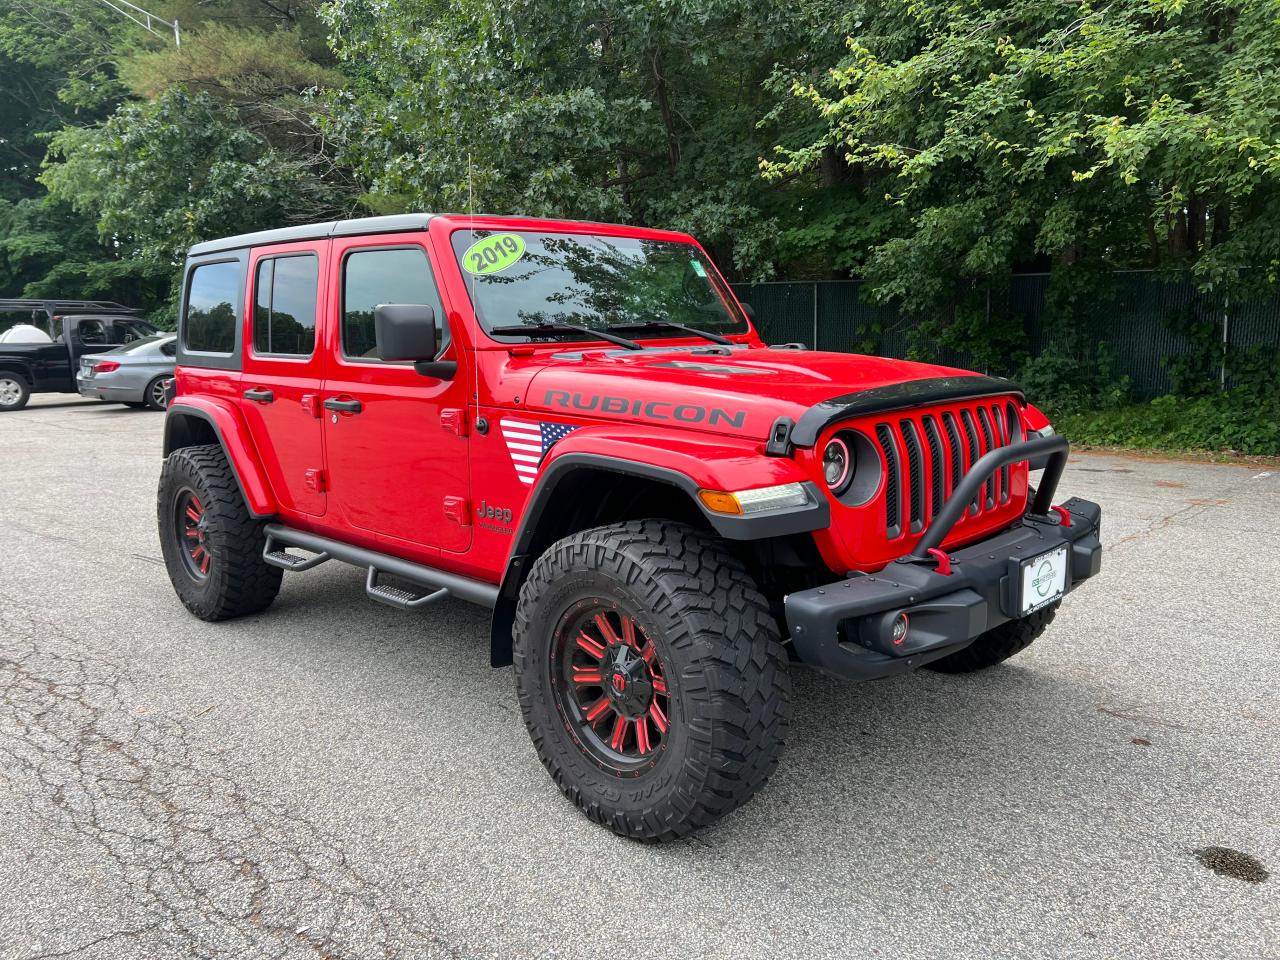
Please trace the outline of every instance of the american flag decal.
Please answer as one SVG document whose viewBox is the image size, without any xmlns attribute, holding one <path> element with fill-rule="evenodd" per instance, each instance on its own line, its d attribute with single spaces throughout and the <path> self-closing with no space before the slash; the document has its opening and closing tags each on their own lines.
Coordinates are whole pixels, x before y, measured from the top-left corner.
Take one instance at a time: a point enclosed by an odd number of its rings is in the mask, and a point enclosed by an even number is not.
<svg viewBox="0 0 1280 960">
<path fill-rule="evenodd" d="M 534 482 L 542 457 L 551 446 L 577 428 L 569 424 L 540 422 L 536 423 L 504 419 L 500 421 L 501 431 L 517 474 L 523 484 L 530 485 Z"/>
</svg>

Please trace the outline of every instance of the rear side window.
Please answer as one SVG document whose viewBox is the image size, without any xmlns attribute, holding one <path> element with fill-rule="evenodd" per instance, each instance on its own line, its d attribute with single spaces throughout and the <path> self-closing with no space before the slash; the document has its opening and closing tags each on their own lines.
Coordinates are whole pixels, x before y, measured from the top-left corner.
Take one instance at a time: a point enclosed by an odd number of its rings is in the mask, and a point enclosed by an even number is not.
<svg viewBox="0 0 1280 960">
<path fill-rule="evenodd" d="M 238 260 L 197 265 L 193 270 L 189 281 L 184 328 L 184 345 L 187 350 L 231 355 L 235 348 L 241 280 L 241 266 Z"/>
<path fill-rule="evenodd" d="M 429 261 L 424 250 L 419 247 L 356 250 L 347 255 L 343 268 L 343 306 L 341 336 L 343 353 L 349 359 L 378 360 L 374 322 L 374 308 L 380 304 L 425 304 L 433 307 L 441 333 L 441 349 L 448 341 L 448 329 Z"/>
<path fill-rule="evenodd" d="M 260 259 L 256 271 L 253 331 L 253 349 L 259 354 L 307 357 L 314 351 L 318 276 L 318 258 L 312 254 Z"/>
</svg>

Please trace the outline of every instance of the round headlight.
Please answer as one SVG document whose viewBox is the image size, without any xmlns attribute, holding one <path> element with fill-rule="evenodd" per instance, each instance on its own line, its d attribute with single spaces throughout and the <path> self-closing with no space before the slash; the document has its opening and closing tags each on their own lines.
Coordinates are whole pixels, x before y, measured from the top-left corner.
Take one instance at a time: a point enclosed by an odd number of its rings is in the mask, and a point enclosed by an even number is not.
<svg viewBox="0 0 1280 960">
<path fill-rule="evenodd" d="M 824 478 L 830 490 L 837 495 L 843 492 L 848 486 L 852 478 L 853 462 L 850 450 L 844 440 L 837 437 L 829 441 L 823 452 L 823 466 Z"/>
</svg>

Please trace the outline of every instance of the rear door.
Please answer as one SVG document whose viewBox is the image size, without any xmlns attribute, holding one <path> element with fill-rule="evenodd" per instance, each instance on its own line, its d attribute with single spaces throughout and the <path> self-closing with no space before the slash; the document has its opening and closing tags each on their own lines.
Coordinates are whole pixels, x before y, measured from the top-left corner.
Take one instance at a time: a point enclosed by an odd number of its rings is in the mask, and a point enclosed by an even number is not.
<svg viewBox="0 0 1280 960">
<path fill-rule="evenodd" d="M 282 510 L 319 517 L 327 512 L 326 478 L 324 474 L 320 398 L 323 355 L 317 344 L 318 307 L 323 301 L 323 262 L 327 240 L 251 250 L 240 406 Z"/>
<path fill-rule="evenodd" d="M 442 356 L 452 356 L 446 309 L 440 294 L 425 232 L 375 237 L 331 240 L 329 303 L 338 320 L 324 385 L 326 458 L 333 494 L 345 523 L 396 544 L 458 552 L 470 547 L 471 532 L 468 502 L 468 445 L 465 436 L 468 387 L 463 376 L 447 381 L 419 374 L 410 363 L 385 363 L 378 359 L 374 323 L 374 307 L 387 303 L 430 304 L 443 331 Z"/>
</svg>

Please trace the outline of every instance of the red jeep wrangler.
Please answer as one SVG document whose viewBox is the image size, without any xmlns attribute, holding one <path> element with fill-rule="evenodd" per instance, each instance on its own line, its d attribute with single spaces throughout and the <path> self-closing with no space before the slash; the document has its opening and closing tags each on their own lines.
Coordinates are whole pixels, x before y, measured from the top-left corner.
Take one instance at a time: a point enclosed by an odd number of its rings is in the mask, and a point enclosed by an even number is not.
<svg viewBox="0 0 1280 960">
<path fill-rule="evenodd" d="M 492 608 L 491 663 L 513 664 L 525 722 L 542 761 L 564 793 L 592 818 L 631 838 L 673 838 L 715 820 L 749 799 L 775 768 L 788 725 L 789 663 L 797 661 L 846 678 L 873 679 L 924 666 L 953 673 L 989 667 L 1020 651 L 1051 622 L 1061 597 L 1100 569 L 1099 506 L 1079 499 L 1052 504 L 1068 450 L 1012 383 L 935 365 L 765 345 L 705 251 L 688 235 L 632 227 L 491 217 L 404 215 L 273 230 L 195 245 L 186 264 L 175 391 L 166 424 L 157 513 L 166 564 L 177 594 L 194 615 L 210 621 L 260 612 L 274 600 L 284 571 L 304 571 L 333 558 L 366 569 L 369 597 L 408 610 L 450 595 Z M 1038 490 L 1029 487 L 1030 464 L 1045 463 Z"/>
</svg>

